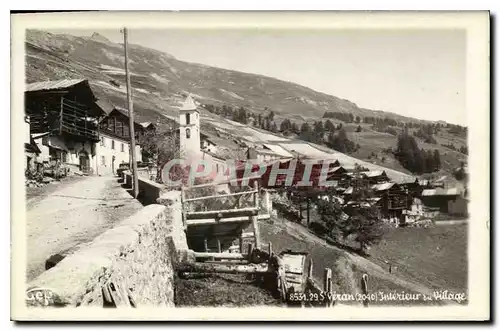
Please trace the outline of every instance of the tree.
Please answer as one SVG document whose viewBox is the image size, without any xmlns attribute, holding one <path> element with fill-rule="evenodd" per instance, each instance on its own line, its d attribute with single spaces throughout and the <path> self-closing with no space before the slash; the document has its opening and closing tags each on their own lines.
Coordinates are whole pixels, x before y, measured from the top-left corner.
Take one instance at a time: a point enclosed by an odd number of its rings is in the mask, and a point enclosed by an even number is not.
<svg viewBox="0 0 500 331">
<path fill-rule="evenodd" d="M 301 125 L 300 134 L 300 138 L 307 141 L 312 141 L 312 132 L 311 128 L 307 122 L 306 122 Z"/>
<path fill-rule="evenodd" d="M 239 122 L 243 124 L 246 124 L 248 119 L 248 115 L 246 110 L 244 107 L 240 107 L 236 113 L 235 111 L 235 121 Z"/>
<path fill-rule="evenodd" d="M 356 116 L 356 123 L 360 123 L 361 121 L 361 120 L 360 116 Z"/>
<path fill-rule="evenodd" d="M 177 124 L 172 123 L 167 126 L 158 126 L 155 131 L 148 131 L 140 138 L 139 143 L 141 146 L 143 157 L 155 165 L 157 169 L 157 181 L 161 183 L 161 171 L 164 165 L 169 161 L 181 157 L 179 145 L 178 126 Z M 187 172 L 186 168 L 180 167 L 174 167 L 170 172 L 170 179 L 175 180 L 180 179 L 187 180 Z"/>
<path fill-rule="evenodd" d="M 274 133 L 278 132 L 278 129 L 276 123 L 273 121 L 270 128 L 270 131 Z"/>
<path fill-rule="evenodd" d="M 316 202 L 317 210 L 324 227 L 327 231 L 327 235 L 335 239 L 342 234 L 341 230 L 343 226 L 343 217 L 345 213 L 342 211 L 342 207 L 339 202 L 335 200 L 330 201 L 319 199 Z"/>
<path fill-rule="evenodd" d="M 333 132 L 329 132 L 327 138 L 327 140 L 326 145 L 331 148 L 333 149 L 335 145 L 335 134 Z"/>
<path fill-rule="evenodd" d="M 366 253 L 367 248 L 371 245 L 378 243 L 382 238 L 384 233 L 383 228 L 383 224 L 380 218 L 377 208 L 373 206 L 371 198 L 373 197 L 373 193 L 366 187 L 359 187 L 353 191 L 352 198 L 349 205 L 350 207 L 343 210 L 349 215 L 349 219 L 344 224 L 342 231 L 344 238 L 351 236 L 353 240 L 359 243 L 359 251 L 362 253 Z"/>
<path fill-rule="evenodd" d="M 292 127 L 292 124 L 290 120 L 288 119 L 286 119 L 282 121 L 280 125 L 280 131 L 284 133 L 287 132 L 291 131 Z"/>
<path fill-rule="evenodd" d="M 259 112 L 258 117 L 258 121 L 257 119 L 258 125 L 259 128 L 263 128 L 263 119 L 261 114 Z"/>
<path fill-rule="evenodd" d="M 459 168 L 454 171 L 454 175 L 457 180 L 462 181 L 466 179 L 467 178 L 467 174 L 465 170 L 465 166 L 464 162 L 461 162 L 461 164 Z"/>
<path fill-rule="evenodd" d="M 324 127 L 322 121 L 316 121 L 314 124 L 313 134 L 313 138 L 314 142 L 323 143 L 324 129 Z"/>
<path fill-rule="evenodd" d="M 430 150 L 426 150 L 428 151 L 421 150 L 421 152 L 424 156 L 425 162 L 425 166 L 423 170 L 424 173 L 429 173 L 435 171 L 436 166 L 435 165 L 434 159 L 434 155 L 432 151 Z"/>
<path fill-rule="evenodd" d="M 362 130 L 361 126 L 359 124 L 357 128 L 356 127 L 356 132 L 361 132 Z"/>
<path fill-rule="evenodd" d="M 327 120 L 326 121 L 324 125 L 325 130 L 333 133 L 335 130 L 335 126 L 329 119 Z"/>
<path fill-rule="evenodd" d="M 441 167 L 441 159 L 439 151 L 436 149 L 435 148 L 433 155 L 434 164 L 435 170 L 433 171 L 438 171 Z"/>
<path fill-rule="evenodd" d="M 270 122 L 274 121 L 274 119 L 275 113 L 272 111 L 270 111 L 270 112 L 266 117 L 269 121 Z M 266 108 L 267 110 L 267 107 Z"/>
</svg>

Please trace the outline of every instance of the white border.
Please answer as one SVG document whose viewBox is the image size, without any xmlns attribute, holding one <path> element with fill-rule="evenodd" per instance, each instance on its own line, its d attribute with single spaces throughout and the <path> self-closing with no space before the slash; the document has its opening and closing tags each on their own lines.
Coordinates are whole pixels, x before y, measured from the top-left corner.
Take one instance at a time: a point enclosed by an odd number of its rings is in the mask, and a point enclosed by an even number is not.
<svg viewBox="0 0 500 331">
<path fill-rule="evenodd" d="M 365 309 L 346 308 L 303 310 L 299 315 L 295 309 L 250 308 L 244 309 L 209 308 L 201 309 L 187 308 L 163 309 L 110 310 L 68 309 L 46 310 L 28 310 L 24 308 L 24 284 L 25 238 L 20 234 L 25 233 L 24 218 L 24 185 L 12 185 L 12 196 L 15 202 L 12 206 L 12 263 L 12 318 L 34 319 L 77 319 L 81 320 L 112 319 L 185 320 L 207 318 L 214 320 L 241 318 L 248 320 L 262 319 L 271 320 L 346 320 L 358 319 L 371 320 L 444 320 L 474 320 L 488 318 L 489 294 L 489 233 L 486 222 L 489 218 L 489 66 L 488 60 L 489 51 L 489 25 L 487 13 L 351 13 L 288 13 L 284 16 L 277 13 L 205 13 L 193 12 L 171 13 L 166 12 L 142 13 L 137 18 L 136 13 L 100 13 L 44 14 L 24 15 L 12 20 L 12 43 L 13 55 L 12 78 L 12 148 L 21 152 L 19 132 L 15 127 L 22 119 L 22 98 L 24 70 L 23 52 L 25 28 L 70 28 L 82 26 L 86 28 L 119 28 L 126 22 L 129 29 L 154 26 L 160 28 L 241 28 L 245 27 L 303 29 L 353 28 L 407 29 L 454 28 L 467 29 L 467 102 L 470 146 L 469 167 L 471 173 L 470 204 L 471 219 L 469 245 L 470 265 L 469 280 L 470 302 L 467 307 L 439 308 L 373 308 Z M 22 183 L 22 169 L 14 166 L 12 170 L 12 183 Z M 11 165 L 22 164 L 22 153 L 12 153 Z"/>
</svg>

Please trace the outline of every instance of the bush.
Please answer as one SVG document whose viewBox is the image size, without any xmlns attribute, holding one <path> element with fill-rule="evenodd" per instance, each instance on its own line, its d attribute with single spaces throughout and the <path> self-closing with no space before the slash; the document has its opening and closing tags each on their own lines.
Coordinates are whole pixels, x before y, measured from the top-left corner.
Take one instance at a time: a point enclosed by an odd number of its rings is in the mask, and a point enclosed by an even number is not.
<svg viewBox="0 0 500 331">
<path fill-rule="evenodd" d="M 329 233 L 328 229 L 322 224 L 318 222 L 314 222 L 314 221 L 309 224 L 309 228 L 318 235 L 321 236 L 328 235 Z"/>
</svg>

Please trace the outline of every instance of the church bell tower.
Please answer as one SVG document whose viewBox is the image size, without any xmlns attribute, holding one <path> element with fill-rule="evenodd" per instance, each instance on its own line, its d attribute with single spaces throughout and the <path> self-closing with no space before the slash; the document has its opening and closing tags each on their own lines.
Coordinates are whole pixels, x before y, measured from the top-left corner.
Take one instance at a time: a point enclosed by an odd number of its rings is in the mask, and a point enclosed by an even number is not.
<svg viewBox="0 0 500 331">
<path fill-rule="evenodd" d="M 180 117 L 179 121 L 180 129 L 180 155 L 185 158 L 194 157 L 200 154 L 200 115 L 196 105 L 192 97 L 188 95 L 184 102 L 183 106 L 180 109 Z"/>
</svg>

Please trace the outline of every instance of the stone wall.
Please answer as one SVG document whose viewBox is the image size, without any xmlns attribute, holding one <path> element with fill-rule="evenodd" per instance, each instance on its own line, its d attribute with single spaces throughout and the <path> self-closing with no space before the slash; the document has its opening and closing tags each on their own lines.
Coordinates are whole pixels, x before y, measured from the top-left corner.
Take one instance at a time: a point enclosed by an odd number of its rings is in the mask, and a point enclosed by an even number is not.
<svg viewBox="0 0 500 331">
<path fill-rule="evenodd" d="M 138 167 L 137 172 L 138 170 L 138 177 L 141 179 L 150 179 L 150 172 L 148 168 L 149 167 Z"/>
<path fill-rule="evenodd" d="M 163 191 L 167 188 L 164 185 L 160 184 L 141 176 L 141 172 L 138 170 L 139 176 L 138 180 L 139 186 L 139 199 L 142 203 L 147 204 L 155 203 L 160 196 L 162 191 Z M 124 171 L 122 174 L 122 181 L 127 188 L 131 188 L 133 184 L 133 179 L 131 171 Z"/>
<path fill-rule="evenodd" d="M 139 188 L 139 197 L 140 201 L 146 204 L 155 203 L 160 196 L 162 191 L 165 190 L 165 186 L 161 184 L 155 182 L 148 179 L 138 178 Z"/>
<path fill-rule="evenodd" d="M 116 227 L 105 232 L 87 245 L 66 258 L 31 282 L 28 288 L 38 288 L 49 289 L 54 295 L 49 305 L 78 306 L 103 306 L 102 286 L 109 281 L 128 291 L 138 307 L 147 305 L 162 306 L 173 306 L 173 280 L 172 257 L 176 258 L 176 249 L 187 245 L 178 228 L 178 224 L 183 222 L 178 204 L 174 199 L 169 207 L 157 204 L 151 204 L 123 221 Z"/>
</svg>

